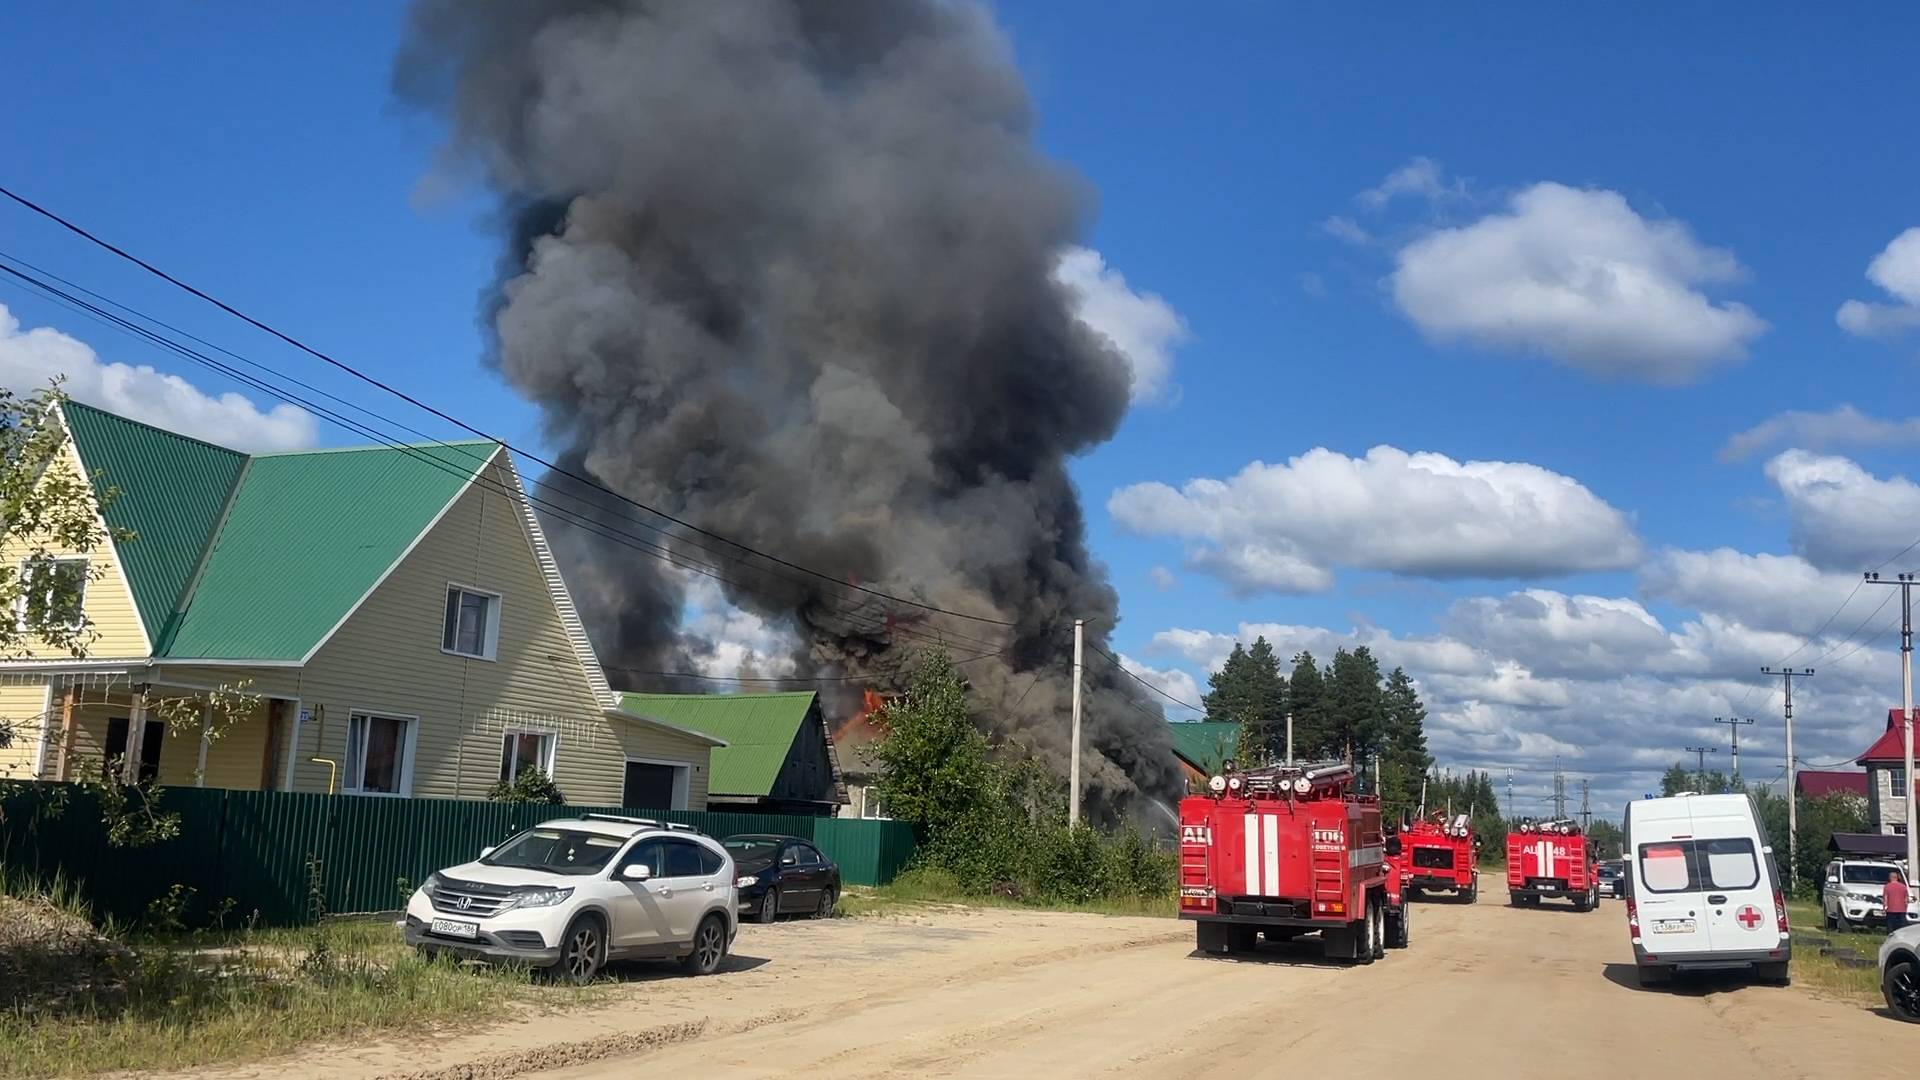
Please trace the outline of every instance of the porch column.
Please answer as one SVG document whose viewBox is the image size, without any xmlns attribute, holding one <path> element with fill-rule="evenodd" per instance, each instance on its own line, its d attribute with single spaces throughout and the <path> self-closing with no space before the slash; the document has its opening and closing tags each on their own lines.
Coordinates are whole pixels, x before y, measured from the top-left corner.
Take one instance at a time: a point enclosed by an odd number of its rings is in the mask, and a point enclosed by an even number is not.
<svg viewBox="0 0 1920 1080">
<path fill-rule="evenodd" d="M 61 732 L 55 777 L 58 781 L 65 782 L 72 780 L 71 763 L 75 729 L 74 711 L 78 695 L 78 686 L 69 681 L 62 695 L 61 720 Z"/>
<path fill-rule="evenodd" d="M 127 752 L 122 760 L 123 781 L 133 783 L 138 781 L 140 764 L 145 736 L 145 723 L 147 716 L 146 685 L 134 687 L 131 703 Z"/>
<path fill-rule="evenodd" d="M 212 705 L 210 701 L 203 705 L 195 780 L 195 787 L 204 788 L 211 737 Z"/>
</svg>

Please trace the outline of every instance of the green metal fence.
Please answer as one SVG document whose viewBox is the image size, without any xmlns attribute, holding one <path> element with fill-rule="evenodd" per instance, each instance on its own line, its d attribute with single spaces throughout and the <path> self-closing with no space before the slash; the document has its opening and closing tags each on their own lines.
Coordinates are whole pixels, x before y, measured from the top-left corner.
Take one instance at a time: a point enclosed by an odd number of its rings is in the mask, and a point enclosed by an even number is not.
<svg viewBox="0 0 1920 1080">
<path fill-rule="evenodd" d="M 437 869 L 471 860 L 485 847 L 540 821 L 588 813 L 629 814 L 692 825 L 717 838 L 750 832 L 808 837 L 841 867 L 844 882 L 859 885 L 885 884 L 914 854 L 912 829 L 898 822 L 751 814 L 563 806 L 518 805 L 471 801 L 194 789 L 164 789 L 159 808 L 182 818 L 179 837 L 134 849 L 109 845 L 93 795 L 67 784 L 22 784 L 0 802 L 0 863 L 11 873 L 49 878 L 57 872 L 79 885 L 99 915 L 134 921 L 175 884 L 195 890 L 190 912 L 198 917 L 230 897 L 235 921 L 256 917 L 265 925 L 299 925 L 321 906 L 328 913 L 383 911 L 400 907 L 406 891 Z"/>
</svg>

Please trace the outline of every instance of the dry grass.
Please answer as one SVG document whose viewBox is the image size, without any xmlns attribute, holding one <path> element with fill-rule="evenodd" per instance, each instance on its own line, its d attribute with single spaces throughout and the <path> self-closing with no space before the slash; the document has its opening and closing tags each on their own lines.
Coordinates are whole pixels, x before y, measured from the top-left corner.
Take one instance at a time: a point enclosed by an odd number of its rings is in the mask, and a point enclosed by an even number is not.
<svg viewBox="0 0 1920 1080">
<path fill-rule="evenodd" d="M 1865 932 L 1847 934 L 1824 930 L 1820 908 L 1811 902 L 1793 901 L 1788 904 L 1790 922 L 1794 928 L 1793 976 L 1797 984 L 1865 1005 L 1876 1006 L 1883 1002 L 1878 967 L 1872 966 L 1884 937 L 1881 933 Z M 1829 938 L 1832 948 L 1850 949 L 1871 963 L 1863 968 L 1844 966 L 1836 958 L 1821 955 L 1821 946 L 1810 943 L 1807 938 Z"/>
<path fill-rule="evenodd" d="M 479 968 L 426 960 L 405 947 L 391 921 L 336 921 L 301 930 L 119 935 L 111 979 L 97 979 L 16 1001 L 0 1014 L 0 1077 L 83 1076 L 122 1070 L 172 1070 L 265 1058 L 316 1041 L 339 1041 L 397 1030 L 417 1031 L 490 1021 L 522 1010 L 570 1006 L 598 999 L 596 990 L 537 983 L 523 970 Z M 15 896 L 8 904 L 54 909 L 45 899 Z M 71 935 L 70 914 L 60 922 L 60 933 Z"/>
<path fill-rule="evenodd" d="M 989 893 L 981 894 L 963 891 L 950 875 L 937 871 L 909 870 L 887 885 L 869 889 L 850 890 L 841 897 L 837 911 L 847 916 L 873 916 L 891 914 L 924 905 L 952 905 L 1009 909 L 1073 911 L 1110 915 L 1172 918 L 1177 914 L 1177 899 L 1172 893 L 1157 897 L 1101 900 L 1077 904 L 1038 901 Z"/>
</svg>

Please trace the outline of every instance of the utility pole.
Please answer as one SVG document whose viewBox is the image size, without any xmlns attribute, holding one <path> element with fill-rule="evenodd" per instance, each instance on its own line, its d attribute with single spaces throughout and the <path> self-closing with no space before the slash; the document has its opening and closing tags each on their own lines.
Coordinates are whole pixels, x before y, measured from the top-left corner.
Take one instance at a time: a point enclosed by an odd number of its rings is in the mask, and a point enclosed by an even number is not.
<svg viewBox="0 0 1920 1080">
<path fill-rule="evenodd" d="M 1920 832 L 1916 832 L 1916 783 L 1914 772 L 1914 732 L 1912 673 L 1912 620 L 1911 587 L 1917 576 L 1911 573 L 1899 573 L 1891 580 L 1883 581 L 1877 572 L 1868 572 L 1865 577 L 1868 584 L 1899 584 L 1902 598 L 1902 719 L 1905 790 L 1903 794 L 1908 870 L 1920 865 Z"/>
<path fill-rule="evenodd" d="M 1777 675 L 1783 678 L 1784 692 L 1785 747 L 1787 768 L 1786 793 L 1789 816 L 1789 883 L 1797 886 L 1797 798 L 1796 765 L 1793 740 L 1793 704 L 1792 685 L 1795 678 L 1814 677 L 1815 671 L 1811 668 L 1797 669 L 1786 668 L 1778 669 L 1768 666 L 1761 669 L 1765 675 Z"/>
<path fill-rule="evenodd" d="M 1739 741 L 1738 734 L 1741 725 L 1751 725 L 1755 722 L 1751 718 L 1714 717 L 1715 724 L 1724 724 L 1729 727 L 1731 736 L 1732 786 L 1744 793 L 1744 788 L 1742 787 L 1739 760 Z"/>
<path fill-rule="evenodd" d="M 1591 814 L 1590 807 L 1590 781 L 1583 778 L 1582 783 L 1581 815 L 1582 819 L 1582 830 L 1583 834 L 1587 833 L 1590 829 Z"/>
<path fill-rule="evenodd" d="M 1286 763 L 1289 767 L 1294 764 L 1294 734 L 1293 713 L 1289 710 L 1286 714 Z"/>
<path fill-rule="evenodd" d="M 1704 792 L 1706 785 L 1704 770 L 1704 754 L 1718 752 L 1716 747 L 1701 747 L 1691 746 L 1683 748 L 1685 752 L 1694 752 L 1697 756 L 1697 770 L 1698 790 Z"/>
<path fill-rule="evenodd" d="M 1080 760 L 1082 713 L 1082 686 L 1084 619 L 1075 619 L 1072 679 L 1071 721 L 1070 791 L 1069 820 L 1070 826 L 1077 826 L 1080 818 L 1081 790 L 1081 765 Z"/>
<path fill-rule="evenodd" d="M 1567 817 L 1566 808 L 1567 798 L 1564 773 L 1556 763 L 1556 771 L 1554 777 L 1554 796 L 1553 794 L 1555 820 L 1563 820 Z"/>
<path fill-rule="evenodd" d="M 1506 771 L 1507 803 L 1507 820 L 1509 824 L 1513 821 L 1514 807 L 1513 780 L 1512 771 L 1510 767 Z"/>
</svg>

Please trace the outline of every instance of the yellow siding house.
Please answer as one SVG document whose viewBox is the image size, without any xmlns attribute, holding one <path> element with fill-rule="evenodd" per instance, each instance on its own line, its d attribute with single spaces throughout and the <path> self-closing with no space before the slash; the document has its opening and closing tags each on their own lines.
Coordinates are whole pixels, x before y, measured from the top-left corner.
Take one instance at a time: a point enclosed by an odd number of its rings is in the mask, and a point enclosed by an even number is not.
<svg viewBox="0 0 1920 1080">
<path fill-rule="evenodd" d="M 96 636 L 84 659 L 44 650 L 0 663 L 0 715 L 12 721 L 17 738 L 0 753 L 0 777 L 65 781 L 102 767 L 165 784 L 386 796 L 483 797 L 491 785 L 532 765 L 551 772 L 570 803 L 705 810 L 712 753 L 724 740 L 623 711 L 609 688 L 506 449 L 487 440 L 248 456 L 68 401 L 60 411 L 70 439 L 65 462 L 108 498 L 102 521 L 135 536 L 88 552 L 82 609 Z"/>
</svg>

